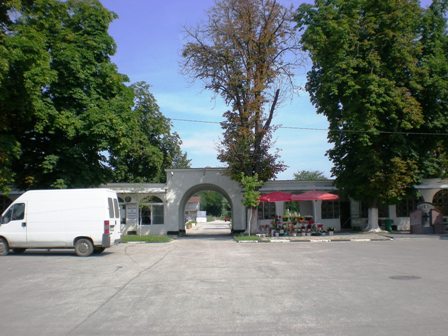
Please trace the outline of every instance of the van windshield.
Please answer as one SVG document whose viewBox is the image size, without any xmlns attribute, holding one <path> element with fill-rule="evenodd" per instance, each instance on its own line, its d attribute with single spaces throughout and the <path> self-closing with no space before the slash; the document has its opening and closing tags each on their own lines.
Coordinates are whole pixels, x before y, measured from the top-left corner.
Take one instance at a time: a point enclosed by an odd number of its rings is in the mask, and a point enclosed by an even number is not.
<svg viewBox="0 0 448 336">
<path fill-rule="evenodd" d="M 10 209 L 4 214 L 5 215 L 1 217 L 1 222 L 0 222 L 1 224 L 5 224 L 9 222 L 10 222 L 11 218 L 12 210 Z"/>
</svg>

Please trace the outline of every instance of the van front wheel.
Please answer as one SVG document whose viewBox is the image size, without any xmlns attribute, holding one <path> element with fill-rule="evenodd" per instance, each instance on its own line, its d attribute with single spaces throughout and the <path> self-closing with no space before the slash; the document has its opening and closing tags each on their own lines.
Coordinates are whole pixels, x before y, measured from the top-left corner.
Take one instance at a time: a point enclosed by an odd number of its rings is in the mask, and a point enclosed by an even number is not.
<svg viewBox="0 0 448 336">
<path fill-rule="evenodd" d="M 94 248 L 92 243 L 89 239 L 85 238 L 79 238 L 75 243 L 75 252 L 78 256 L 85 257 L 90 256 L 93 252 Z"/>
<path fill-rule="evenodd" d="M 0 256 L 4 256 L 8 255 L 9 251 L 9 246 L 6 240 L 2 238 L 0 238 Z"/>
</svg>

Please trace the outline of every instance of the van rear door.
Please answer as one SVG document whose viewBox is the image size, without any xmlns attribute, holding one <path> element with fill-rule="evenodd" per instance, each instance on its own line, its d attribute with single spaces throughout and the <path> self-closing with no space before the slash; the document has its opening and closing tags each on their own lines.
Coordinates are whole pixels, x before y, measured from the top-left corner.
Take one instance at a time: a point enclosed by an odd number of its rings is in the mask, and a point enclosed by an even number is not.
<svg viewBox="0 0 448 336">
<path fill-rule="evenodd" d="M 28 224 L 26 220 L 26 203 L 14 203 L 6 210 L 1 218 L 0 233 L 2 235 L 8 240 L 10 247 L 27 247 L 27 226 Z"/>
<path fill-rule="evenodd" d="M 110 229 L 111 243 L 113 244 L 115 241 L 120 239 L 120 217 L 118 200 L 115 198 L 109 197 L 108 199 L 109 217 Z"/>
</svg>

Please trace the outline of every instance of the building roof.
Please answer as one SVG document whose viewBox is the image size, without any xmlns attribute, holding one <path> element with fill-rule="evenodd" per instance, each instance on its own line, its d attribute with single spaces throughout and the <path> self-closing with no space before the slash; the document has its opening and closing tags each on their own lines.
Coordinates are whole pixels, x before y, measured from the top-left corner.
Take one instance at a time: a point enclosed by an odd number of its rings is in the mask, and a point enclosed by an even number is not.
<svg viewBox="0 0 448 336">
<path fill-rule="evenodd" d="M 118 193 L 130 193 L 155 194 L 166 193 L 166 184 L 160 183 L 108 183 L 102 187 L 110 188 Z"/>
</svg>

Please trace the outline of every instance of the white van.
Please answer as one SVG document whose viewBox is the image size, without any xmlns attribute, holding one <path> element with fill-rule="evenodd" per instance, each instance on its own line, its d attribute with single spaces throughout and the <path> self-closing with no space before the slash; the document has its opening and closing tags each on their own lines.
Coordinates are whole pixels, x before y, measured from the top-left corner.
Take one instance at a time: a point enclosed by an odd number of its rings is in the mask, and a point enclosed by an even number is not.
<svg viewBox="0 0 448 336">
<path fill-rule="evenodd" d="M 101 253 L 106 248 L 119 241 L 121 236 L 120 229 L 120 217 L 118 200 L 115 192 L 109 189 L 65 189 L 63 190 L 43 190 L 27 191 L 18 198 L 5 210 L 0 219 L 0 255 L 8 255 L 10 248 L 16 253 L 22 253 L 28 248 L 74 248 L 77 256 L 88 256 L 94 253 Z"/>
</svg>

